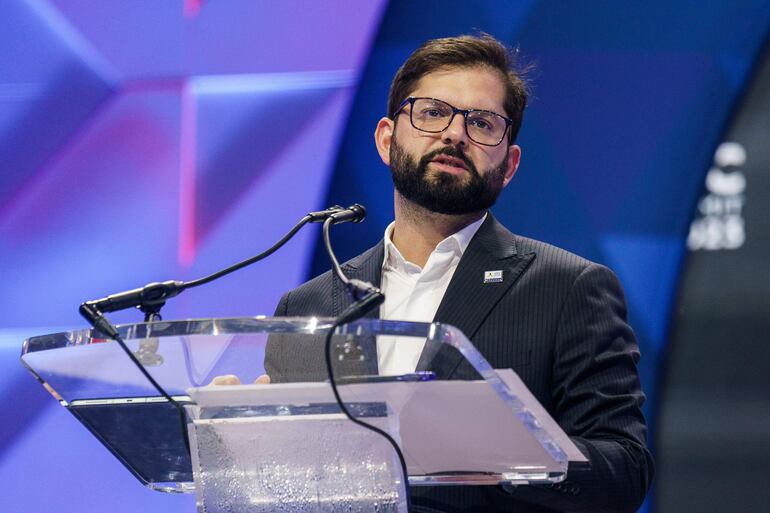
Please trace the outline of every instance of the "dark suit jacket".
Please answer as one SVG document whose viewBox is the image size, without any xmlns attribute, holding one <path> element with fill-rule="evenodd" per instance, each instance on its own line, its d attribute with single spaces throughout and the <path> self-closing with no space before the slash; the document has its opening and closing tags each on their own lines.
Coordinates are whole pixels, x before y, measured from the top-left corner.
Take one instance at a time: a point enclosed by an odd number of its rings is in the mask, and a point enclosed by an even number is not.
<svg viewBox="0 0 770 513">
<path fill-rule="evenodd" d="M 512 368 L 591 462 L 590 469 L 570 468 L 567 480 L 556 485 L 519 487 L 509 490 L 494 486 L 462 487 L 412 487 L 413 503 L 447 511 L 551 512 L 556 511 L 633 512 L 641 505 L 652 478 L 654 465 L 645 444 L 646 428 L 641 409 L 644 400 L 637 369 L 639 353 L 633 332 L 628 325 L 623 291 L 611 270 L 548 244 L 513 235 L 489 215 L 470 243 L 459 264 L 433 320 L 459 327 L 494 368 Z M 337 316 L 350 302 L 339 280 L 328 272 L 283 295 L 275 314 L 279 316 Z M 383 242 L 342 266 L 347 276 L 380 285 L 384 247 Z M 287 365 L 318 365 L 319 354 L 306 353 L 300 363 L 268 349 L 265 365 L 269 375 L 281 376 Z M 502 283 L 483 283 L 484 271 L 503 270 Z"/>
</svg>

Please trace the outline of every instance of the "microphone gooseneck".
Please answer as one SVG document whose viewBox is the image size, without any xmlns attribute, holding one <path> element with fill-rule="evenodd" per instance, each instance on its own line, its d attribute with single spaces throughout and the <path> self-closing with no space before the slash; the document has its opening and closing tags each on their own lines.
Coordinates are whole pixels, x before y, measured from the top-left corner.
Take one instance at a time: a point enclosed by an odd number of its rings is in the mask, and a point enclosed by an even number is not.
<svg viewBox="0 0 770 513">
<path fill-rule="evenodd" d="M 343 283 L 348 294 L 354 302 L 358 302 L 371 295 L 381 295 L 383 300 L 373 305 L 371 298 L 366 304 L 372 306 L 368 306 L 367 311 L 375 306 L 378 306 L 384 299 L 380 290 L 370 283 L 355 279 L 349 279 L 343 272 L 336 256 L 333 250 L 330 239 L 330 225 L 348 221 L 357 223 L 362 221 L 366 216 L 366 210 L 361 204 L 355 204 L 339 212 L 331 215 L 324 222 L 322 231 L 324 244 L 327 253 L 332 263 L 332 270 L 339 280 Z M 365 315 L 366 311 L 364 311 L 361 316 Z"/>
<path fill-rule="evenodd" d="M 335 205 L 325 210 L 308 213 L 288 232 L 277 242 L 271 247 L 262 253 L 207 276 L 186 282 L 173 280 L 151 283 L 143 287 L 111 295 L 100 299 L 88 301 L 80 305 L 80 313 L 90 324 L 107 335 L 112 331 L 108 325 L 109 323 L 102 314 L 136 307 L 145 312 L 145 321 L 161 318 L 159 312 L 167 300 L 176 296 L 185 290 L 206 284 L 270 256 L 292 238 L 305 224 L 313 222 L 323 222 L 335 215 L 340 214 L 338 222 L 351 221 L 358 222 L 365 217 L 365 210 L 363 206 L 356 204 L 346 209 Z"/>
<path fill-rule="evenodd" d="M 340 315 L 335 318 L 327 333 L 324 343 L 324 351 L 325 363 L 331 389 L 339 408 L 350 421 L 367 429 L 385 438 L 393 448 L 398 458 L 401 468 L 407 511 L 411 510 L 411 502 L 408 479 L 408 471 L 405 458 L 398 444 L 388 432 L 365 422 L 355 417 L 346 406 L 340 394 L 334 374 L 332 359 L 332 338 L 339 327 L 359 319 L 384 302 L 385 297 L 381 290 L 372 284 L 361 280 L 348 278 L 344 273 L 332 248 L 329 234 L 331 225 L 344 221 L 360 222 L 365 218 L 366 212 L 363 206 L 356 204 L 339 213 L 332 214 L 323 224 L 323 235 L 324 245 L 332 264 L 332 269 L 335 275 L 343 284 L 352 302 Z"/>
</svg>

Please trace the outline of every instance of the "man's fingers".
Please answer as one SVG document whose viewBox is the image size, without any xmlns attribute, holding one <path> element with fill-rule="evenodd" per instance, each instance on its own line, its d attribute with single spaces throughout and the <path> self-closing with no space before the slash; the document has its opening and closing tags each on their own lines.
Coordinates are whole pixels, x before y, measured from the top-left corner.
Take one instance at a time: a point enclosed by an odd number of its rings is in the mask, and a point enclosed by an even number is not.
<svg viewBox="0 0 770 513">
<path fill-rule="evenodd" d="M 235 375 L 229 374 L 227 375 L 215 376 L 209 385 L 218 386 L 237 385 L 241 384 L 240 379 Z"/>
<path fill-rule="evenodd" d="M 217 386 L 240 385 L 242 381 L 235 375 L 229 374 L 214 377 L 209 385 L 212 386 Z M 270 384 L 271 381 L 269 375 L 263 374 L 256 378 L 254 382 L 256 384 Z"/>
<path fill-rule="evenodd" d="M 44 387 L 56 400 L 61 401 L 63 400 L 61 396 L 47 383 L 43 382 Z M 267 383 L 269 383 L 269 377 L 265 376 L 259 376 L 261 377 L 257 379 L 259 379 L 263 377 L 267 377 Z"/>
</svg>

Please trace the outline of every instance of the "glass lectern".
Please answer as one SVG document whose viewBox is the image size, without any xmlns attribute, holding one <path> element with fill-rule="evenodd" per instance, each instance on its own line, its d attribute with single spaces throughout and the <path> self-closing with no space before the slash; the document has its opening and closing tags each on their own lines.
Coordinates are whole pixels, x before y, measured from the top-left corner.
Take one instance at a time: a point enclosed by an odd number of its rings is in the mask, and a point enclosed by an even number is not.
<svg viewBox="0 0 770 513">
<path fill-rule="evenodd" d="M 118 345 L 90 329 L 33 337 L 25 341 L 21 360 L 58 401 L 70 411 L 145 485 L 159 491 L 196 493 L 200 512 L 317 511 L 405 511 L 404 478 L 396 450 L 386 438 L 360 424 L 371 425 L 389 434 L 403 453 L 410 486 L 453 484 L 526 484 L 562 481 L 570 461 L 586 461 L 511 370 L 494 371 L 463 334 L 449 325 L 363 319 L 334 330 L 330 345 L 332 376 L 345 410 L 360 423 L 350 422 L 333 395 L 325 361 L 325 340 L 333 320 L 321 318 L 258 318 L 163 321 L 122 326 L 118 329 L 130 351 L 173 400 L 161 396 Z M 390 374 L 378 371 L 378 347 L 406 347 L 418 358 L 414 372 Z M 210 384 L 218 377 L 229 384 L 221 387 Z M 180 423 L 180 405 L 185 415 Z"/>
</svg>

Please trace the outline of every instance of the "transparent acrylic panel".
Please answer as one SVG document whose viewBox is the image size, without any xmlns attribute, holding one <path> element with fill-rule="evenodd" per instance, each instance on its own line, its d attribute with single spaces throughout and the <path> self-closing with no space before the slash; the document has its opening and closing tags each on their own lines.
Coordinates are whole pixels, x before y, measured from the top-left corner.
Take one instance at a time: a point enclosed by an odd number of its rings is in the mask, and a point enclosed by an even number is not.
<svg viewBox="0 0 770 513">
<path fill-rule="evenodd" d="M 398 441 L 407 461 L 411 484 L 527 482 L 558 481 L 566 474 L 567 459 L 563 451 L 464 336 L 452 326 L 364 319 L 338 329 L 330 341 L 333 376 L 347 409 L 364 423 L 380 423 Z M 126 344 L 157 382 L 187 408 L 192 419 L 248 419 L 258 430 L 262 418 L 310 415 L 341 415 L 330 388 L 323 344 L 333 320 L 314 318 L 241 318 L 160 322 L 119 327 Z M 85 330 L 28 338 L 21 355 L 24 363 L 65 407 L 69 409 L 143 482 L 159 489 L 179 483 L 184 491 L 191 490 L 193 464 L 183 442 L 177 411 L 153 388 L 116 343 Z M 379 375 L 378 342 L 385 339 L 392 344 L 406 344 L 420 358 L 414 371 Z M 217 377 L 227 377 L 228 386 L 209 386 Z M 269 375 L 271 384 L 253 384 L 261 375 Z M 371 413 L 378 408 L 388 413 L 379 417 Z"/>
<path fill-rule="evenodd" d="M 568 462 L 566 454 L 528 408 L 509 389 L 505 382 L 460 331 L 449 325 L 421 323 L 404 323 L 374 320 L 357 323 L 341 328 L 341 334 L 360 344 L 351 351 L 358 358 L 360 366 L 371 370 L 369 375 L 354 375 L 344 366 L 334 366 L 334 378 L 343 401 L 350 405 L 377 400 L 386 402 L 399 419 L 401 448 L 406 460 L 411 484 L 497 484 L 503 481 L 515 483 L 555 482 L 564 479 Z M 395 371 L 386 356 L 394 353 L 413 355 L 413 363 L 401 364 L 401 371 Z M 382 364 L 390 367 L 385 373 L 377 372 Z"/>
</svg>

